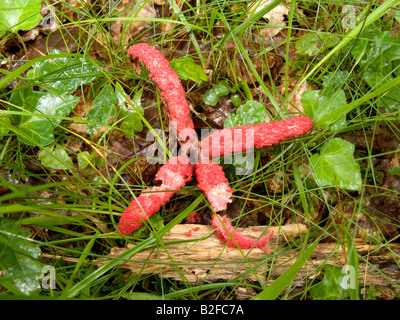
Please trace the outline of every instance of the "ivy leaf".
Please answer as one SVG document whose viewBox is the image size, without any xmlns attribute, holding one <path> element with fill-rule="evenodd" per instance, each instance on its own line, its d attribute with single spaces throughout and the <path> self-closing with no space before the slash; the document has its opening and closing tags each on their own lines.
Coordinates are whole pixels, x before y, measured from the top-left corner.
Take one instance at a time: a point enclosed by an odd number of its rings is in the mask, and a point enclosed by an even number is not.
<svg viewBox="0 0 400 320">
<path fill-rule="evenodd" d="M 346 126 L 346 118 L 345 114 L 340 114 L 333 117 L 329 117 L 326 121 L 322 122 L 319 121 L 320 118 L 325 118 L 327 114 L 334 114 L 336 110 L 345 105 L 346 105 L 346 99 L 345 94 L 343 90 L 338 90 L 331 95 L 327 95 L 323 90 L 306 90 L 302 95 L 301 99 L 302 105 L 308 117 L 314 120 L 314 124 L 317 126 L 326 127 L 333 123 L 335 123 L 331 130 L 337 130 L 342 128 Z"/>
<path fill-rule="evenodd" d="M 390 31 L 381 31 L 382 27 L 377 24 L 371 24 L 359 35 L 359 40 L 350 42 L 343 50 L 347 52 L 351 49 L 351 53 L 355 61 L 359 61 L 360 71 L 363 75 L 365 82 L 373 89 L 386 83 L 394 79 L 393 72 L 396 76 L 396 67 L 400 62 L 400 39 L 392 37 Z M 400 110 L 400 102 L 398 98 L 400 94 L 400 87 L 396 86 L 379 98 L 377 102 L 377 107 L 384 107 L 393 112 Z"/>
<path fill-rule="evenodd" d="M 70 170 L 74 168 L 73 163 L 71 159 L 68 155 L 65 149 L 57 144 L 55 148 L 44 147 L 39 153 L 38 158 L 42 165 L 48 168 L 59 170 Z"/>
<path fill-rule="evenodd" d="M 302 105 L 308 117 L 314 120 L 315 125 L 323 127 L 327 127 L 334 123 L 331 130 L 337 130 L 346 126 L 346 113 L 337 113 L 335 111 L 347 104 L 345 93 L 340 87 L 345 83 L 349 73 L 340 71 L 334 73 L 330 73 L 323 77 L 323 89 L 319 90 L 307 90 L 302 94 L 301 99 Z M 318 119 L 322 118 L 328 119 L 322 122 Z"/>
<path fill-rule="evenodd" d="M 34 294 L 40 291 L 39 279 L 41 276 L 41 272 L 43 265 L 38 259 L 41 253 L 40 247 L 32 243 L 28 238 L 31 233 L 27 230 L 20 230 L 18 225 L 13 220 L 5 219 L 0 219 L 0 270 L 4 271 L 2 278 L 8 283 L 25 295 L 29 295 Z"/>
<path fill-rule="evenodd" d="M 74 57 L 75 58 L 67 57 L 59 57 L 46 60 L 34 64 L 32 69 L 27 72 L 27 78 L 36 79 L 42 83 L 45 83 L 56 90 L 60 93 L 72 93 L 79 87 L 96 79 L 98 74 L 97 68 L 87 62 L 82 58 Z M 63 52 L 57 49 L 50 51 L 50 54 L 62 54 Z"/>
<path fill-rule="evenodd" d="M 180 79 L 185 80 L 190 79 L 200 84 L 202 81 L 207 81 L 208 78 L 206 73 L 204 72 L 202 67 L 196 64 L 192 57 L 187 56 L 180 59 L 175 59 L 170 62 L 171 67 L 178 75 Z"/>
<path fill-rule="evenodd" d="M 338 186 L 339 188 L 349 190 L 359 190 L 362 185 L 362 181 L 360 169 L 353 156 L 355 147 L 351 143 L 339 138 L 334 138 L 324 143 L 319 154 L 313 154 L 310 159 L 310 162 L 315 174 L 314 179 L 323 187 L 327 186 L 332 187 Z"/>
<path fill-rule="evenodd" d="M 257 124 L 266 122 L 266 117 L 269 115 L 265 107 L 262 103 L 250 100 L 245 103 L 245 104 L 240 106 L 236 111 L 236 113 L 229 113 L 225 120 L 224 125 L 225 128 L 229 127 L 233 127 L 247 125 Z"/>
<path fill-rule="evenodd" d="M 0 32 L 8 29 L 12 32 L 16 32 L 20 30 L 29 30 L 36 27 L 42 19 L 42 17 L 40 13 L 42 9 L 41 6 L 42 0 L 2 0 L 0 3 Z"/>
<path fill-rule="evenodd" d="M 341 285 L 345 276 L 342 272 L 342 268 L 331 265 L 324 265 L 324 277 L 321 282 L 311 288 L 310 293 L 314 300 L 341 300 L 345 299 L 349 297 L 348 290 L 344 289 Z"/>
<path fill-rule="evenodd" d="M 118 102 L 118 98 L 111 84 L 107 84 L 101 91 L 93 102 L 93 107 L 89 111 L 86 116 L 86 120 L 93 122 L 87 124 L 87 131 L 92 137 L 96 129 L 97 129 L 108 124 L 108 119 L 116 117 L 116 111 L 115 106 Z"/>
<path fill-rule="evenodd" d="M 206 91 L 203 97 L 203 99 L 204 103 L 208 105 L 215 106 L 221 96 L 225 96 L 229 94 L 229 89 L 226 85 L 222 84 L 217 84 L 219 85 L 214 85 L 213 87 Z"/>
<path fill-rule="evenodd" d="M 115 90 L 118 100 L 118 109 L 122 120 L 121 129 L 125 131 L 127 137 L 133 137 L 134 132 L 138 132 L 142 131 L 143 127 L 140 115 L 144 115 L 144 112 L 141 101 L 143 90 L 142 88 L 136 92 L 132 100 L 132 111 L 128 109 L 131 105 L 128 106 L 127 97 L 119 83 L 117 83 Z"/>
<path fill-rule="evenodd" d="M 26 89 L 22 89 L 13 93 L 9 101 L 9 110 L 14 111 L 20 111 L 20 114 L 13 114 L 12 117 L 19 131 L 18 136 L 19 140 L 29 145 L 37 145 L 45 146 L 53 142 L 54 138 L 53 131 L 55 126 L 59 125 L 63 117 L 70 113 L 79 102 L 79 98 L 69 95 L 58 95 L 51 93 L 39 92 Z M 43 116 L 55 116 L 47 118 Z M 40 117 L 34 115 L 43 115 Z"/>
</svg>

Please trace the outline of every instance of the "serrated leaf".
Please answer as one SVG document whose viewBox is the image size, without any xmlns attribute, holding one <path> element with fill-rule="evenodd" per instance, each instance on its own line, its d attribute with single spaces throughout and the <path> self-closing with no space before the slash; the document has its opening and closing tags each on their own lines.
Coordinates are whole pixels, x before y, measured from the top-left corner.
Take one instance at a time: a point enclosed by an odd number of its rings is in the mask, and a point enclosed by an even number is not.
<svg viewBox="0 0 400 320">
<path fill-rule="evenodd" d="M 38 145 L 45 146 L 53 142 L 54 138 L 53 131 L 56 126 L 60 124 L 62 118 L 72 111 L 79 101 L 78 97 L 67 95 L 58 95 L 51 93 L 39 92 L 26 89 L 22 89 L 13 93 L 9 101 L 9 110 L 14 111 L 20 111 L 21 113 L 12 115 L 16 125 L 21 132 L 18 135 L 19 140 L 29 145 L 35 145 L 35 141 Z M 36 115 L 56 116 L 47 118 L 35 116 Z"/>
<path fill-rule="evenodd" d="M 26 230 L 22 231 L 14 220 L 4 219 L 0 219 L 0 270 L 4 271 L 2 278 L 9 283 L 22 294 L 29 295 L 37 293 L 40 289 L 39 279 L 40 277 L 43 264 L 38 259 L 41 252 L 38 246 L 29 241 L 28 237 L 30 232 Z"/>
<path fill-rule="evenodd" d="M 362 186 L 362 181 L 360 169 L 353 156 L 355 147 L 351 143 L 339 138 L 334 138 L 324 143 L 319 154 L 313 154 L 310 159 L 310 162 L 313 168 L 315 174 L 314 178 L 321 187 L 337 187 L 348 190 L 359 190 Z"/>
<path fill-rule="evenodd" d="M 36 27 L 42 19 L 42 17 L 40 13 L 42 9 L 41 6 L 42 0 L 2 0 L 0 3 L 0 32 L 8 29 L 12 32 L 16 32 L 20 30 L 29 30 Z"/>
<path fill-rule="evenodd" d="M 208 105 L 215 106 L 221 96 L 227 96 L 229 92 L 229 88 L 222 84 L 218 84 L 220 85 L 215 85 L 204 93 L 203 99 L 204 103 Z"/>
<path fill-rule="evenodd" d="M 231 127 L 264 123 L 266 122 L 266 117 L 269 115 L 265 107 L 262 103 L 250 100 L 243 105 L 238 108 L 235 113 L 230 113 L 226 118 L 224 124 L 224 128 Z"/>
<path fill-rule="evenodd" d="M 118 98 L 111 84 L 108 84 L 102 89 L 100 93 L 93 102 L 93 107 L 89 111 L 86 116 L 86 120 L 91 121 L 96 123 L 87 123 L 87 132 L 91 135 L 93 135 L 96 129 L 97 129 L 108 124 L 108 120 L 116 116 L 116 111 L 115 106 L 118 102 Z"/>
<path fill-rule="evenodd" d="M 171 66 L 178 75 L 180 79 L 185 80 L 190 79 L 200 84 L 203 81 L 207 81 L 208 77 L 201 66 L 196 64 L 192 57 L 187 56 L 180 59 L 175 59 L 169 62 Z"/>
<path fill-rule="evenodd" d="M 55 148 L 50 148 L 46 147 L 42 149 L 39 153 L 38 158 L 42 165 L 48 168 L 59 170 L 70 170 L 74 168 L 73 163 L 71 159 L 68 155 L 64 148 L 57 144 Z"/>
<path fill-rule="evenodd" d="M 37 63 L 33 65 L 32 69 L 27 72 L 27 78 L 36 79 L 42 83 L 45 83 L 49 86 L 55 89 L 60 93 L 72 93 L 79 87 L 96 79 L 98 71 L 97 68 L 82 58 L 74 57 L 60 57 L 46 60 Z M 52 50 L 49 54 L 62 54 L 63 52 L 59 50 Z"/>
</svg>

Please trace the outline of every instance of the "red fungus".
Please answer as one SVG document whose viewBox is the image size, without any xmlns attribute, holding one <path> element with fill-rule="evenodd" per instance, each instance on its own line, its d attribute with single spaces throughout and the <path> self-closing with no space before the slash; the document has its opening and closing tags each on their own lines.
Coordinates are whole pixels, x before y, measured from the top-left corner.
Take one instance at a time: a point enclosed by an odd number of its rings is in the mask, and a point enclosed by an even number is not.
<svg viewBox="0 0 400 320">
<path fill-rule="evenodd" d="M 216 131 L 201 141 L 201 149 L 202 157 L 206 158 L 211 157 L 216 157 L 238 152 L 243 152 L 254 147 L 258 149 L 266 146 L 270 146 L 294 137 L 299 136 L 309 131 L 313 127 L 313 122 L 310 118 L 304 117 L 290 119 L 267 123 L 238 127 L 227 128 Z"/>
<path fill-rule="evenodd" d="M 245 236 L 239 232 L 234 229 L 234 228 L 226 216 L 220 217 L 216 215 L 213 215 L 212 220 L 212 225 L 221 241 L 227 243 L 228 247 L 234 248 L 239 247 L 243 249 L 260 248 L 266 251 L 267 249 L 268 242 L 273 236 L 273 231 L 268 232 L 268 234 L 263 236 L 258 239 L 250 238 Z"/>
<path fill-rule="evenodd" d="M 149 72 L 149 76 L 157 85 L 160 91 L 161 98 L 167 107 L 169 112 L 169 119 L 177 131 L 177 136 L 180 137 L 180 132 L 185 129 L 190 129 L 194 130 L 194 126 L 190 114 L 190 108 L 185 97 L 185 93 L 178 76 L 164 57 L 161 52 L 156 49 L 152 46 L 146 43 L 141 43 L 131 46 L 128 52 L 132 57 L 132 59 L 138 58 L 142 61 Z M 140 70 L 135 63 L 132 63 L 137 73 L 140 74 Z"/>
<path fill-rule="evenodd" d="M 196 178 L 198 182 L 198 186 L 205 194 L 212 207 L 216 212 L 221 211 L 226 209 L 228 203 L 232 202 L 231 198 L 233 191 L 229 186 L 228 180 L 226 178 L 221 166 L 211 161 L 203 160 L 196 165 L 195 170 Z"/>
<path fill-rule="evenodd" d="M 195 211 L 194 211 L 185 219 L 186 223 L 191 224 L 199 224 L 201 222 L 201 218 L 199 213 Z"/>
<path fill-rule="evenodd" d="M 308 132 L 314 123 L 308 118 L 297 118 L 276 122 L 224 129 L 216 132 L 201 141 L 200 148 L 202 160 L 196 165 L 195 170 L 199 188 L 205 193 L 212 207 L 216 212 L 224 210 L 231 201 L 232 191 L 221 167 L 207 158 L 244 151 L 254 147 L 259 148 L 272 145 Z M 150 78 L 156 82 L 160 91 L 161 97 L 168 109 L 169 121 L 176 131 L 178 137 L 187 145 L 191 144 L 191 138 L 195 136 L 193 122 L 190 115 L 190 108 L 186 100 L 184 91 L 176 72 L 171 68 L 169 63 L 157 49 L 145 43 L 140 43 L 130 47 L 128 53 L 132 56 L 132 60 L 139 58 L 148 70 Z M 118 226 L 122 234 L 129 234 L 141 227 L 144 222 L 171 198 L 174 193 L 192 179 L 193 165 L 186 156 L 171 158 L 157 173 L 156 179 L 162 181 L 161 186 L 143 190 L 122 214 Z M 273 235 L 272 231 L 267 235 L 257 239 L 248 238 L 234 229 L 226 216 L 220 218 L 215 214 L 212 219 L 212 225 L 216 230 L 218 237 L 230 247 L 239 247 L 245 249 L 249 249 L 253 247 L 266 249 L 268 241 Z M 141 71 L 134 62 L 131 63 L 139 75 Z M 192 234 L 192 230 L 196 231 L 200 228 L 195 228 L 186 232 L 189 238 Z M 236 133 L 242 139 L 235 139 Z"/>
<path fill-rule="evenodd" d="M 119 221 L 118 227 L 121 233 L 125 234 L 129 234 L 141 227 L 144 221 L 146 221 L 150 216 L 156 212 L 174 195 L 176 191 L 183 187 L 186 183 L 192 179 L 193 171 L 193 164 L 189 162 L 187 158 L 183 156 L 170 159 L 167 163 L 162 166 L 156 176 L 156 179 L 162 181 L 161 186 L 148 189 L 144 189 L 138 197 L 130 203 L 123 213 Z"/>
</svg>

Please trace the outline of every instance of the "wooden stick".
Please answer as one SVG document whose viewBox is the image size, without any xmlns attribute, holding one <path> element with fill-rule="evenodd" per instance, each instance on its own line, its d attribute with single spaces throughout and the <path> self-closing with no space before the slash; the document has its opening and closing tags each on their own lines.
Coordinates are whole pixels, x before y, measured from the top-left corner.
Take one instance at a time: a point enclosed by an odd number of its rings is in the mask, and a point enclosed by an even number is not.
<svg viewBox="0 0 400 320">
<path fill-rule="evenodd" d="M 138 253 L 125 262 L 121 262 L 120 266 L 129 269 L 136 274 L 159 274 L 161 277 L 187 281 L 194 283 L 229 281 L 241 275 L 240 281 L 265 281 L 266 277 L 272 282 L 287 270 L 296 260 L 300 250 L 295 248 L 294 239 L 307 230 L 307 226 L 300 224 L 287 225 L 280 227 L 271 227 L 275 235 L 270 244 L 270 255 L 258 248 L 247 250 L 226 247 L 217 237 L 211 226 L 188 224 L 179 224 L 174 227 L 162 238 L 166 250 L 161 246 Z M 391 244 L 379 250 L 375 246 L 363 243 L 356 239 L 357 252 L 366 259 L 359 261 L 359 275 L 360 285 L 368 285 L 372 283 L 376 285 L 389 285 L 395 283 L 400 284 L 400 274 L 396 269 L 396 259 L 399 265 L 400 249 L 400 244 Z M 295 277 L 295 283 L 302 285 L 305 279 L 309 279 L 318 275 L 320 266 L 326 263 L 342 267 L 346 263 L 343 247 L 334 242 L 319 244 L 309 259 Z M 239 231 L 251 237 L 259 237 L 266 227 L 250 227 L 244 229 L 239 227 Z M 97 260 L 99 266 L 105 263 L 110 259 L 117 257 L 133 245 L 129 245 L 128 248 L 113 248 L 109 255 L 109 259 Z M 377 270 L 368 265 L 365 261 L 378 266 Z"/>
</svg>

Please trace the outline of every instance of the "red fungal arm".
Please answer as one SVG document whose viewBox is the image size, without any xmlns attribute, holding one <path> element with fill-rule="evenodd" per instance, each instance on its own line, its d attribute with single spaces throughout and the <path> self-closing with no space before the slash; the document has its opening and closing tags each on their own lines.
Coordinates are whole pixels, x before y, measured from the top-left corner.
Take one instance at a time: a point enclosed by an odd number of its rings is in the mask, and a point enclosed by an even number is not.
<svg viewBox="0 0 400 320">
<path fill-rule="evenodd" d="M 185 129 L 190 129 L 194 130 L 194 126 L 190 114 L 190 108 L 185 97 L 185 93 L 182 86 L 179 78 L 175 71 L 171 67 L 168 61 L 164 57 L 160 51 L 145 43 L 140 43 L 131 46 L 128 52 L 132 57 L 134 59 L 139 58 L 144 64 L 150 73 L 150 77 L 158 86 L 162 100 L 167 106 L 169 113 L 169 119 L 173 126 L 177 131 L 178 138 L 180 132 Z M 131 64 L 136 68 L 135 71 L 140 74 L 140 71 L 134 63 Z"/>
<path fill-rule="evenodd" d="M 196 177 L 198 182 L 198 186 L 205 194 L 212 207 L 216 212 L 221 211 L 226 209 L 228 203 L 232 202 L 231 198 L 233 191 L 229 186 L 228 180 L 226 178 L 221 166 L 211 161 L 203 160 L 196 165 L 195 170 Z"/>
<path fill-rule="evenodd" d="M 118 228 L 122 234 L 127 235 L 140 228 L 144 221 L 148 220 L 149 217 L 156 212 L 174 195 L 176 191 L 183 187 L 186 183 L 192 179 L 193 171 L 193 166 L 187 157 L 181 156 L 170 159 L 167 163 L 162 166 L 156 176 L 156 179 L 162 181 L 161 186 L 148 189 L 144 189 L 138 197 L 130 203 L 123 213 L 119 221 Z"/>
<path fill-rule="evenodd" d="M 260 248 L 267 252 L 268 241 L 273 237 L 273 231 L 271 231 L 266 235 L 258 239 L 250 238 L 245 236 L 239 232 L 235 230 L 231 223 L 228 220 L 227 216 L 220 217 L 216 215 L 213 215 L 212 220 L 212 225 L 221 241 L 227 243 L 228 247 L 234 248 L 238 247 L 243 249 Z"/>
<path fill-rule="evenodd" d="M 312 119 L 304 117 L 285 120 L 239 127 L 226 128 L 215 132 L 201 141 L 201 149 L 202 157 L 206 158 L 211 157 L 216 157 L 238 152 L 243 152 L 254 147 L 258 149 L 266 146 L 270 146 L 294 137 L 299 136 L 309 131 L 313 125 Z"/>
</svg>

